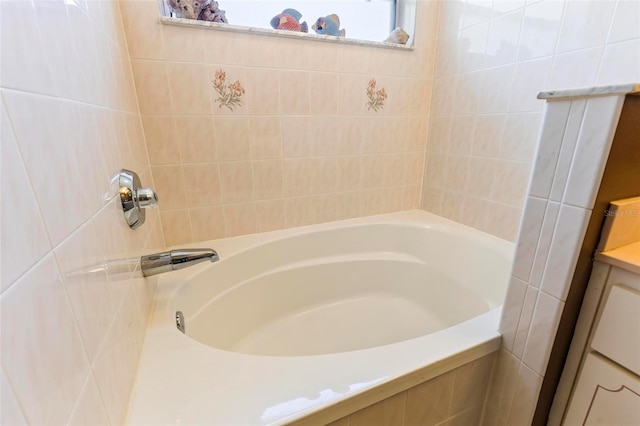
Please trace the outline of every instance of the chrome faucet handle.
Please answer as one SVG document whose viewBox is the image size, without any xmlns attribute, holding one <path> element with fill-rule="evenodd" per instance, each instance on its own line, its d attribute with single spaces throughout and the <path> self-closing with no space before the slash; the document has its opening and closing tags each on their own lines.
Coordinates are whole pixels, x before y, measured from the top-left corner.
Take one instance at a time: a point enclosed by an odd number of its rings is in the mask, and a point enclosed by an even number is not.
<svg viewBox="0 0 640 426">
<path fill-rule="evenodd" d="M 119 175 L 119 193 L 123 210 L 127 224 L 134 230 L 145 222 L 146 215 L 144 207 L 156 207 L 158 203 L 158 197 L 152 188 L 143 188 L 138 175 L 133 171 L 122 169 Z"/>
<path fill-rule="evenodd" d="M 135 190 L 134 198 L 140 208 L 148 207 L 157 208 L 158 204 L 158 198 L 156 194 L 153 189 L 149 188 L 142 188 Z"/>
</svg>

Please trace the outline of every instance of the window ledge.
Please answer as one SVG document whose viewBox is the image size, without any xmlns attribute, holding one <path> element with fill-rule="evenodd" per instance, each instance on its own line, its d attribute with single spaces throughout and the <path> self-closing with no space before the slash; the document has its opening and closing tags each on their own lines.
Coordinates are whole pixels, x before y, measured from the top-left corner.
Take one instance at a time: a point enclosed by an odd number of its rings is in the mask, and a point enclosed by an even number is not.
<svg viewBox="0 0 640 426">
<path fill-rule="evenodd" d="M 335 43 L 394 49 L 408 51 L 413 51 L 415 47 L 391 43 L 353 39 L 334 36 L 288 31 L 263 28 L 250 27 L 220 23 L 179 18 L 161 16 L 160 19 L 161 24 L 194 27 L 199 27 L 217 30 L 265 35 L 270 36 L 293 38 L 324 42 L 335 42 Z"/>
</svg>

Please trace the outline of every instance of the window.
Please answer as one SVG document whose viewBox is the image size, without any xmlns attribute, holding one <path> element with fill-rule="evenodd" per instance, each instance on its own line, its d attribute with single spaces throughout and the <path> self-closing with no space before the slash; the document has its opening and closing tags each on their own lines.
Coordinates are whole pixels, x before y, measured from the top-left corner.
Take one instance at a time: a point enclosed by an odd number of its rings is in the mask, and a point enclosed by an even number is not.
<svg viewBox="0 0 640 426">
<path fill-rule="evenodd" d="M 413 32 L 415 9 L 415 0 L 272 0 L 218 0 L 218 8 L 225 11 L 227 23 L 222 25 L 237 26 L 272 30 L 271 20 L 286 9 L 296 9 L 302 16 L 298 22 L 306 22 L 309 34 L 317 34 L 312 27 L 318 18 L 323 18 L 334 14 L 339 17 L 340 25 L 339 29 L 345 29 L 345 40 L 361 40 L 377 42 L 384 42 L 396 27 L 400 27 L 411 36 Z M 165 0 L 162 0 L 164 16 L 182 17 L 171 12 Z M 407 45 L 413 44 L 411 38 Z M 192 0 L 180 0 L 184 3 Z"/>
</svg>

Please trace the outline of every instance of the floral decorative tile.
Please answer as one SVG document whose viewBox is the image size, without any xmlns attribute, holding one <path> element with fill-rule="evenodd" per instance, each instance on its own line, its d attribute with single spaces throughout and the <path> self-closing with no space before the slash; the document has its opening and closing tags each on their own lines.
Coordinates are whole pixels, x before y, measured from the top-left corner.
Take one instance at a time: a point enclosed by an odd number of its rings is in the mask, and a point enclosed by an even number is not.
<svg viewBox="0 0 640 426">
<path fill-rule="evenodd" d="M 376 88 L 377 83 L 375 79 L 371 79 L 367 87 L 366 92 L 368 100 L 366 104 L 369 110 L 377 112 L 384 107 L 384 102 L 388 96 L 384 88 L 384 87 L 378 90 Z"/>
<path fill-rule="evenodd" d="M 215 101 L 219 103 L 219 108 L 226 107 L 232 111 L 237 107 L 242 106 L 242 99 L 241 99 L 245 92 L 245 90 L 242 86 L 239 80 L 237 80 L 233 83 L 227 83 L 226 78 L 226 73 L 222 68 L 215 71 L 215 78 L 213 81 L 214 88 L 218 94 L 218 97 Z"/>
</svg>

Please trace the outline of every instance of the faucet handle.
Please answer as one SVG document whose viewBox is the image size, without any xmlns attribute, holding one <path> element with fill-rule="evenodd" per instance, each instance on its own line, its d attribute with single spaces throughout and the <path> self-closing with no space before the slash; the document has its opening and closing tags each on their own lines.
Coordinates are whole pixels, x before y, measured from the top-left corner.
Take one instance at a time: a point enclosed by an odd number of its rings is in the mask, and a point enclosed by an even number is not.
<svg viewBox="0 0 640 426">
<path fill-rule="evenodd" d="M 138 206 L 141 208 L 147 207 L 158 208 L 158 197 L 152 188 L 140 188 L 135 191 L 134 197 Z"/>
<path fill-rule="evenodd" d="M 119 174 L 119 193 L 122 207 L 125 217 L 127 223 L 131 229 L 135 229 L 144 223 L 146 216 L 144 208 L 149 206 L 154 207 L 158 204 L 158 198 L 152 188 L 143 188 L 138 175 L 133 171 L 122 169 Z"/>
</svg>

